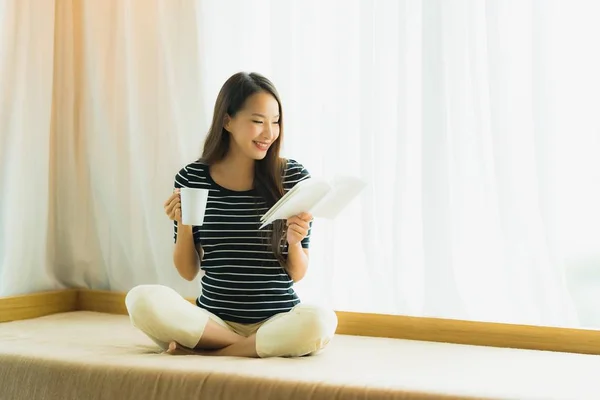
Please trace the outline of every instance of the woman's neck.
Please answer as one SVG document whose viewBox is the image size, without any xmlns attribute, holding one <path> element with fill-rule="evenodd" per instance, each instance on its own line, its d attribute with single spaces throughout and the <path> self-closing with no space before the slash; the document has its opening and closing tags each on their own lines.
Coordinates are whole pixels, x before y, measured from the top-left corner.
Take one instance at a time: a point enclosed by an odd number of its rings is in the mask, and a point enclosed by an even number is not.
<svg viewBox="0 0 600 400">
<path fill-rule="evenodd" d="M 254 176 L 255 160 L 245 157 L 237 157 L 230 153 L 222 160 L 214 164 L 211 168 L 211 174 L 214 180 L 221 186 L 235 190 L 246 190 L 253 187 Z"/>
<path fill-rule="evenodd" d="M 224 172 L 230 173 L 247 177 L 254 177 L 255 160 L 252 159 L 243 155 L 235 154 L 235 151 L 230 151 L 226 155 L 223 160 L 217 163 Z"/>
</svg>

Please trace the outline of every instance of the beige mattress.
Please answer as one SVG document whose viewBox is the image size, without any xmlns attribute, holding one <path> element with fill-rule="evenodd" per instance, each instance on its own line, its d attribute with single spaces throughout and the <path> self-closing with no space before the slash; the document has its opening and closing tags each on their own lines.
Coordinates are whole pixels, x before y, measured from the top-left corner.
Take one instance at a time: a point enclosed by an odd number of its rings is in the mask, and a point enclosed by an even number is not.
<svg viewBox="0 0 600 400">
<path fill-rule="evenodd" d="M 600 356 L 545 352 L 338 335 L 326 350 L 317 356 L 292 359 L 246 359 L 225 357 L 175 356 L 160 354 L 154 344 L 131 326 L 127 316 L 77 311 L 28 320 L 0 324 L 0 400 L 93 399 L 152 399 L 422 399 L 451 397 L 464 398 L 541 399 L 600 399 Z"/>
</svg>

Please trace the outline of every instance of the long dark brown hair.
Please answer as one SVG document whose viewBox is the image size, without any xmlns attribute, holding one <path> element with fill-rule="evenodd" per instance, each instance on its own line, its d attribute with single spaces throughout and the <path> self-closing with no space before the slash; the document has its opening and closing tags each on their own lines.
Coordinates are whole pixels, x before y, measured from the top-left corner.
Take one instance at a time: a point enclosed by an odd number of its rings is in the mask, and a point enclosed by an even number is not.
<svg viewBox="0 0 600 400">
<path fill-rule="evenodd" d="M 286 160 L 280 158 L 280 150 L 283 137 L 283 112 L 279 95 L 273 83 L 265 77 L 257 73 L 249 73 L 241 72 L 233 75 L 225 82 L 219 93 L 215 104 L 211 126 L 205 141 L 201 161 L 209 166 L 223 160 L 229 149 L 230 141 L 230 134 L 224 128 L 225 119 L 227 115 L 232 118 L 241 110 L 250 96 L 260 92 L 265 92 L 270 94 L 277 100 L 279 108 L 279 137 L 271 145 L 263 159 L 255 161 L 254 178 L 253 186 L 258 195 L 263 198 L 269 208 L 275 204 L 284 194 L 283 176 Z M 270 242 L 274 255 L 284 268 L 286 265 L 286 260 L 282 253 L 286 232 L 284 221 L 278 220 L 273 223 L 272 232 L 267 238 Z"/>
</svg>

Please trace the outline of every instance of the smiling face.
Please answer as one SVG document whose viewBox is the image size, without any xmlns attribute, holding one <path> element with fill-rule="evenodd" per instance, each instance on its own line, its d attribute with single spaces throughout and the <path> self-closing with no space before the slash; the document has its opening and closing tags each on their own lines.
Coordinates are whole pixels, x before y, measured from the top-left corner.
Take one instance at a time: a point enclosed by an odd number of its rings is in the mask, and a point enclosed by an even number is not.
<svg viewBox="0 0 600 400">
<path fill-rule="evenodd" d="M 243 107 L 232 117 L 226 115 L 224 127 L 230 134 L 231 138 L 229 151 L 237 156 L 243 156 L 255 160 L 261 160 L 266 156 L 269 149 L 274 142 L 278 140 L 280 132 L 280 127 L 279 123 L 280 115 L 280 109 L 279 104 L 275 98 L 269 93 L 261 91 L 252 95 L 246 99 Z"/>
</svg>

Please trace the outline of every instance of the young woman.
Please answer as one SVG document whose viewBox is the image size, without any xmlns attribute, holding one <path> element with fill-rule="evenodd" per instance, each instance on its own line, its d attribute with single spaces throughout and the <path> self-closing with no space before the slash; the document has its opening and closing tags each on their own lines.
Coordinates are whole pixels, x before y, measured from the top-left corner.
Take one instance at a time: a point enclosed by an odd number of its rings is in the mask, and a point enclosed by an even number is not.
<svg viewBox="0 0 600 400">
<path fill-rule="evenodd" d="M 255 357 L 298 356 L 312 354 L 324 348 L 333 336 L 337 326 L 337 319 L 334 311 L 301 304 L 292 284 L 304 278 L 309 264 L 309 248 L 312 216 L 306 213 L 275 222 L 259 231 L 261 216 L 298 182 L 310 176 L 299 162 L 280 158 L 279 154 L 283 136 L 283 116 L 281 102 L 274 86 L 269 80 L 258 74 L 237 73 L 226 81 L 217 98 L 212 122 L 200 160 L 189 164 L 180 170 L 175 177 L 174 192 L 164 204 L 165 212 L 174 223 L 175 246 L 172 260 L 182 278 L 192 281 L 203 270 L 202 293 L 193 306 L 172 289 L 159 285 L 143 285 L 135 287 L 127 294 L 126 303 L 132 323 L 170 354 L 200 354 Z M 188 226 L 181 224 L 180 187 L 209 189 L 209 194 L 203 226 Z"/>
</svg>

